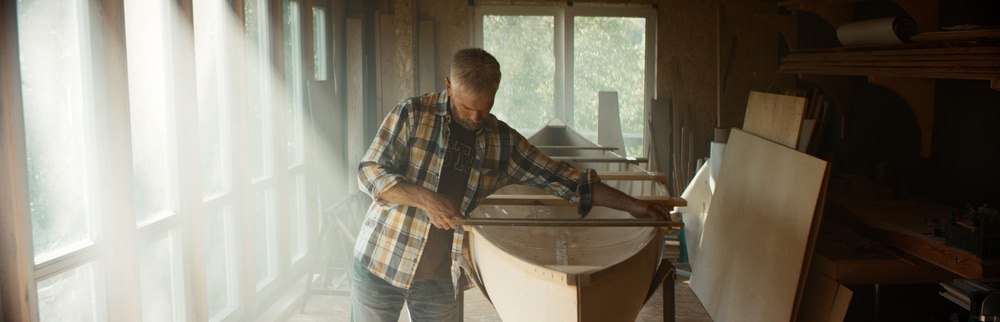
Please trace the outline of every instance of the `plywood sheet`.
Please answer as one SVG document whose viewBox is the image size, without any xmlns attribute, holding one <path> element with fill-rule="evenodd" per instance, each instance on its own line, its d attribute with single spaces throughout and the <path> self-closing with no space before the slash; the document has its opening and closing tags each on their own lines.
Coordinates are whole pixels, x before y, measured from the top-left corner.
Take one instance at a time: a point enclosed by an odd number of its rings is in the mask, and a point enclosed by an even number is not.
<svg viewBox="0 0 1000 322">
<path fill-rule="evenodd" d="M 851 299 L 854 293 L 851 290 L 827 276 L 820 273 L 814 270 L 810 270 L 808 276 L 800 311 L 797 321 L 802 322 L 843 322 Z"/>
<path fill-rule="evenodd" d="M 681 198 L 687 201 L 687 205 L 682 207 L 675 208 L 675 212 L 680 213 L 684 227 L 685 247 L 689 262 L 693 268 L 697 257 L 701 249 L 702 235 L 702 229 L 707 216 L 712 197 L 712 191 L 709 184 L 711 168 L 710 163 L 706 162 L 698 171 L 694 178 L 689 184 L 681 196 Z"/>
<path fill-rule="evenodd" d="M 797 148 L 804 118 L 807 101 L 805 97 L 799 97 L 751 91 L 747 103 L 746 115 L 744 121 L 743 130 L 748 132 L 791 148 Z"/>
<path fill-rule="evenodd" d="M 821 213 L 829 167 L 827 162 L 734 128 L 730 136 L 722 162 L 717 185 L 703 229 L 701 251 L 692 267 L 691 288 L 702 302 L 714 321 L 772 322 L 793 320 L 804 282 L 803 272 L 807 271 Z"/>
</svg>

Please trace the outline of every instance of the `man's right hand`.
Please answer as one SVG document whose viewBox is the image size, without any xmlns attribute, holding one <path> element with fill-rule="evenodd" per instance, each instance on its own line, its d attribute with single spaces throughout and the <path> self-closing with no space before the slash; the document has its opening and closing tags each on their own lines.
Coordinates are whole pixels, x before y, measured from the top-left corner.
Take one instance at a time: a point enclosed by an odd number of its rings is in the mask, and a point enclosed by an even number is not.
<svg viewBox="0 0 1000 322">
<path fill-rule="evenodd" d="M 450 222 L 449 219 L 459 219 L 463 218 L 457 206 L 452 200 L 442 195 L 420 186 L 408 183 L 399 183 L 384 192 L 379 197 L 386 201 L 403 205 L 420 208 L 426 212 L 432 225 L 441 229 L 454 229 L 458 227 Z"/>
<path fill-rule="evenodd" d="M 450 199 L 438 193 L 433 193 L 434 197 L 427 200 L 423 208 L 427 214 L 431 223 L 437 228 L 449 230 L 457 228 L 459 226 L 451 224 L 450 219 L 461 219 L 462 217 L 458 209 L 458 206 Z"/>
</svg>

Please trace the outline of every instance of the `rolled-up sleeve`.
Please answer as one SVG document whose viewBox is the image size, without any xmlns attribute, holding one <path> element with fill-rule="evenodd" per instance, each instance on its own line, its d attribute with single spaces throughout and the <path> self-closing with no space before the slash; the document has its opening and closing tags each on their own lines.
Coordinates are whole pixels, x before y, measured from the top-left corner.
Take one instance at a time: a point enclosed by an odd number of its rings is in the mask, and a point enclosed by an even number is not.
<svg viewBox="0 0 1000 322">
<path fill-rule="evenodd" d="M 408 103 L 398 105 L 392 109 L 383 121 L 370 146 L 360 162 L 358 170 L 358 180 L 359 188 L 371 197 L 375 202 L 384 203 L 380 198 L 382 193 L 405 180 L 400 168 L 405 162 L 406 144 L 409 135 L 408 130 L 410 123 Z"/>
<path fill-rule="evenodd" d="M 594 170 L 588 169 L 582 171 L 565 162 L 553 160 L 541 152 L 522 137 L 516 134 L 513 140 L 517 142 L 511 160 L 511 167 L 509 171 L 513 180 L 519 183 L 538 187 L 546 191 L 575 203 L 578 208 L 578 213 L 584 217 L 593 208 L 593 197 L 592 188 L 595 183 L 600 182 L 600 178 Z"/>
<path fill-rule="evenodd" d="M 578 198 L 577 202 L 578 212 L 581 216 L 586 216 L 593 207 L 593 185 L 600 182 L 600 178 L 595 170 L 591 169 L 586 169 L 585 174 L 577 180 L 577 189 L 576 194 Z"/>
</svg>

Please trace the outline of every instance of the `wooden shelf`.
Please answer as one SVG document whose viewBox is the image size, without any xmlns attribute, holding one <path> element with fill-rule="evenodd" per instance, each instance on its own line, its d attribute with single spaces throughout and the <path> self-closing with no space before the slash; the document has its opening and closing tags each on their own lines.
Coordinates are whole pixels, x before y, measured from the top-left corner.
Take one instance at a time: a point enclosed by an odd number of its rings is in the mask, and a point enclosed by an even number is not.
<svg viewBox="0 0 1000 322">
<path fill-rule="evenodd" d="M 785 73 L 839 75 L 856 76 L 879 76 L 894 77 L 989 80 L 995 84 L 1000 78 L 1000 45 L 976 46 L 965 44 L 965 46 L 934 47 L 925 45 L 914 45 L 873 48 L 869 47 L 802 50 L 794 51 L 781 60 L 779 71 Z"/>
<path fill-rule="evenodd" d="M 914 113 L 921 131 L 921 156 L 929 158 L 931 154 L 934 106 L 934 79 L 960 79 L 987 80 L 991 89 L 1000 90 L 1000 44 L 994 42 L 966 41 L 962 42 L 930 42 L 884 47 L 864 47 L 800 50 L 794 51 L 782 59 L 779 68 L 779 73 L 793 73 L 803 75 L 867 76 L 870 83 L 885 87 L 895 92 L 906 101 Z M 974 33 L 959 33 L 965 37 L 984 37 L 984 33 Z M 929 39 L 942 39 L 942 36 L 932 35 Z"/>
<path fill-rule="evenodd" d="M 798 10 L 811 12 L 824 18 L 831 26 L 835 28 L 846 22 L 849 22 L 853 17 L 852 7 L 856 3 L 868 1 L 871 0 L 790 0 L 778 2 L 778 6 L 791 10 Z M 890 0 L 909 14 L 908 15 L 914 19 L 920 30 L 925 32 L 938 30 L 938 20 L 939 2 L 935 0 Z"/>
</svg>

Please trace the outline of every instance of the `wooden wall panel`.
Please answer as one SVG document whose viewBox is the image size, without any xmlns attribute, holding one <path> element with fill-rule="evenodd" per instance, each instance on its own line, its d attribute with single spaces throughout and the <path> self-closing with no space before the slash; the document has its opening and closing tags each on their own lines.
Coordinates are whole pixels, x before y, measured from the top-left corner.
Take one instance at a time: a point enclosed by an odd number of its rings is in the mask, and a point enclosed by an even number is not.
<svg viewBox="0 0 1000 322">
<path fill-rule="evenodd" d="M 32 316 L 37 317 L 37 299 L 33 271 L 33 256 L 30 236 L 31 226 L 28 205 L 27 177 L 25 157 L 26 153 L 23 137 L 24 130 L 23 121 L 20 72 L 18 50 L 16 1 L 2 1 L 0 5 L 0 299 L 1 321 L 31 321 Z"/>
<path fill-rule="evenodd" d="M 417 92 L 418 95 L 431 92 L 438 91 L 436 83 L 435 66 L 436 51 L 435 50 L 435 38 L 434 21 L 429 21 L 425 20 L 418 23 L 417 60 L 417 75 L 418 79 Z"/>
<path fill-rule="evenodd" d="M 354 182 L 357 172 L 357 165 L 367 147 L 364 135 L 364 123 L 358 120 L 364 120 L 364 97 L 363 56 L 363 49 L 362 20 L 355 18 L 347 18 L 346 23 L 346 41 L 345 45 L 346 51 L 345 57 L 346 63 L 346 93 L 347 135 L 346 148 L 348 167 L 351 171 L 348 180 Z"/>
</svg>

